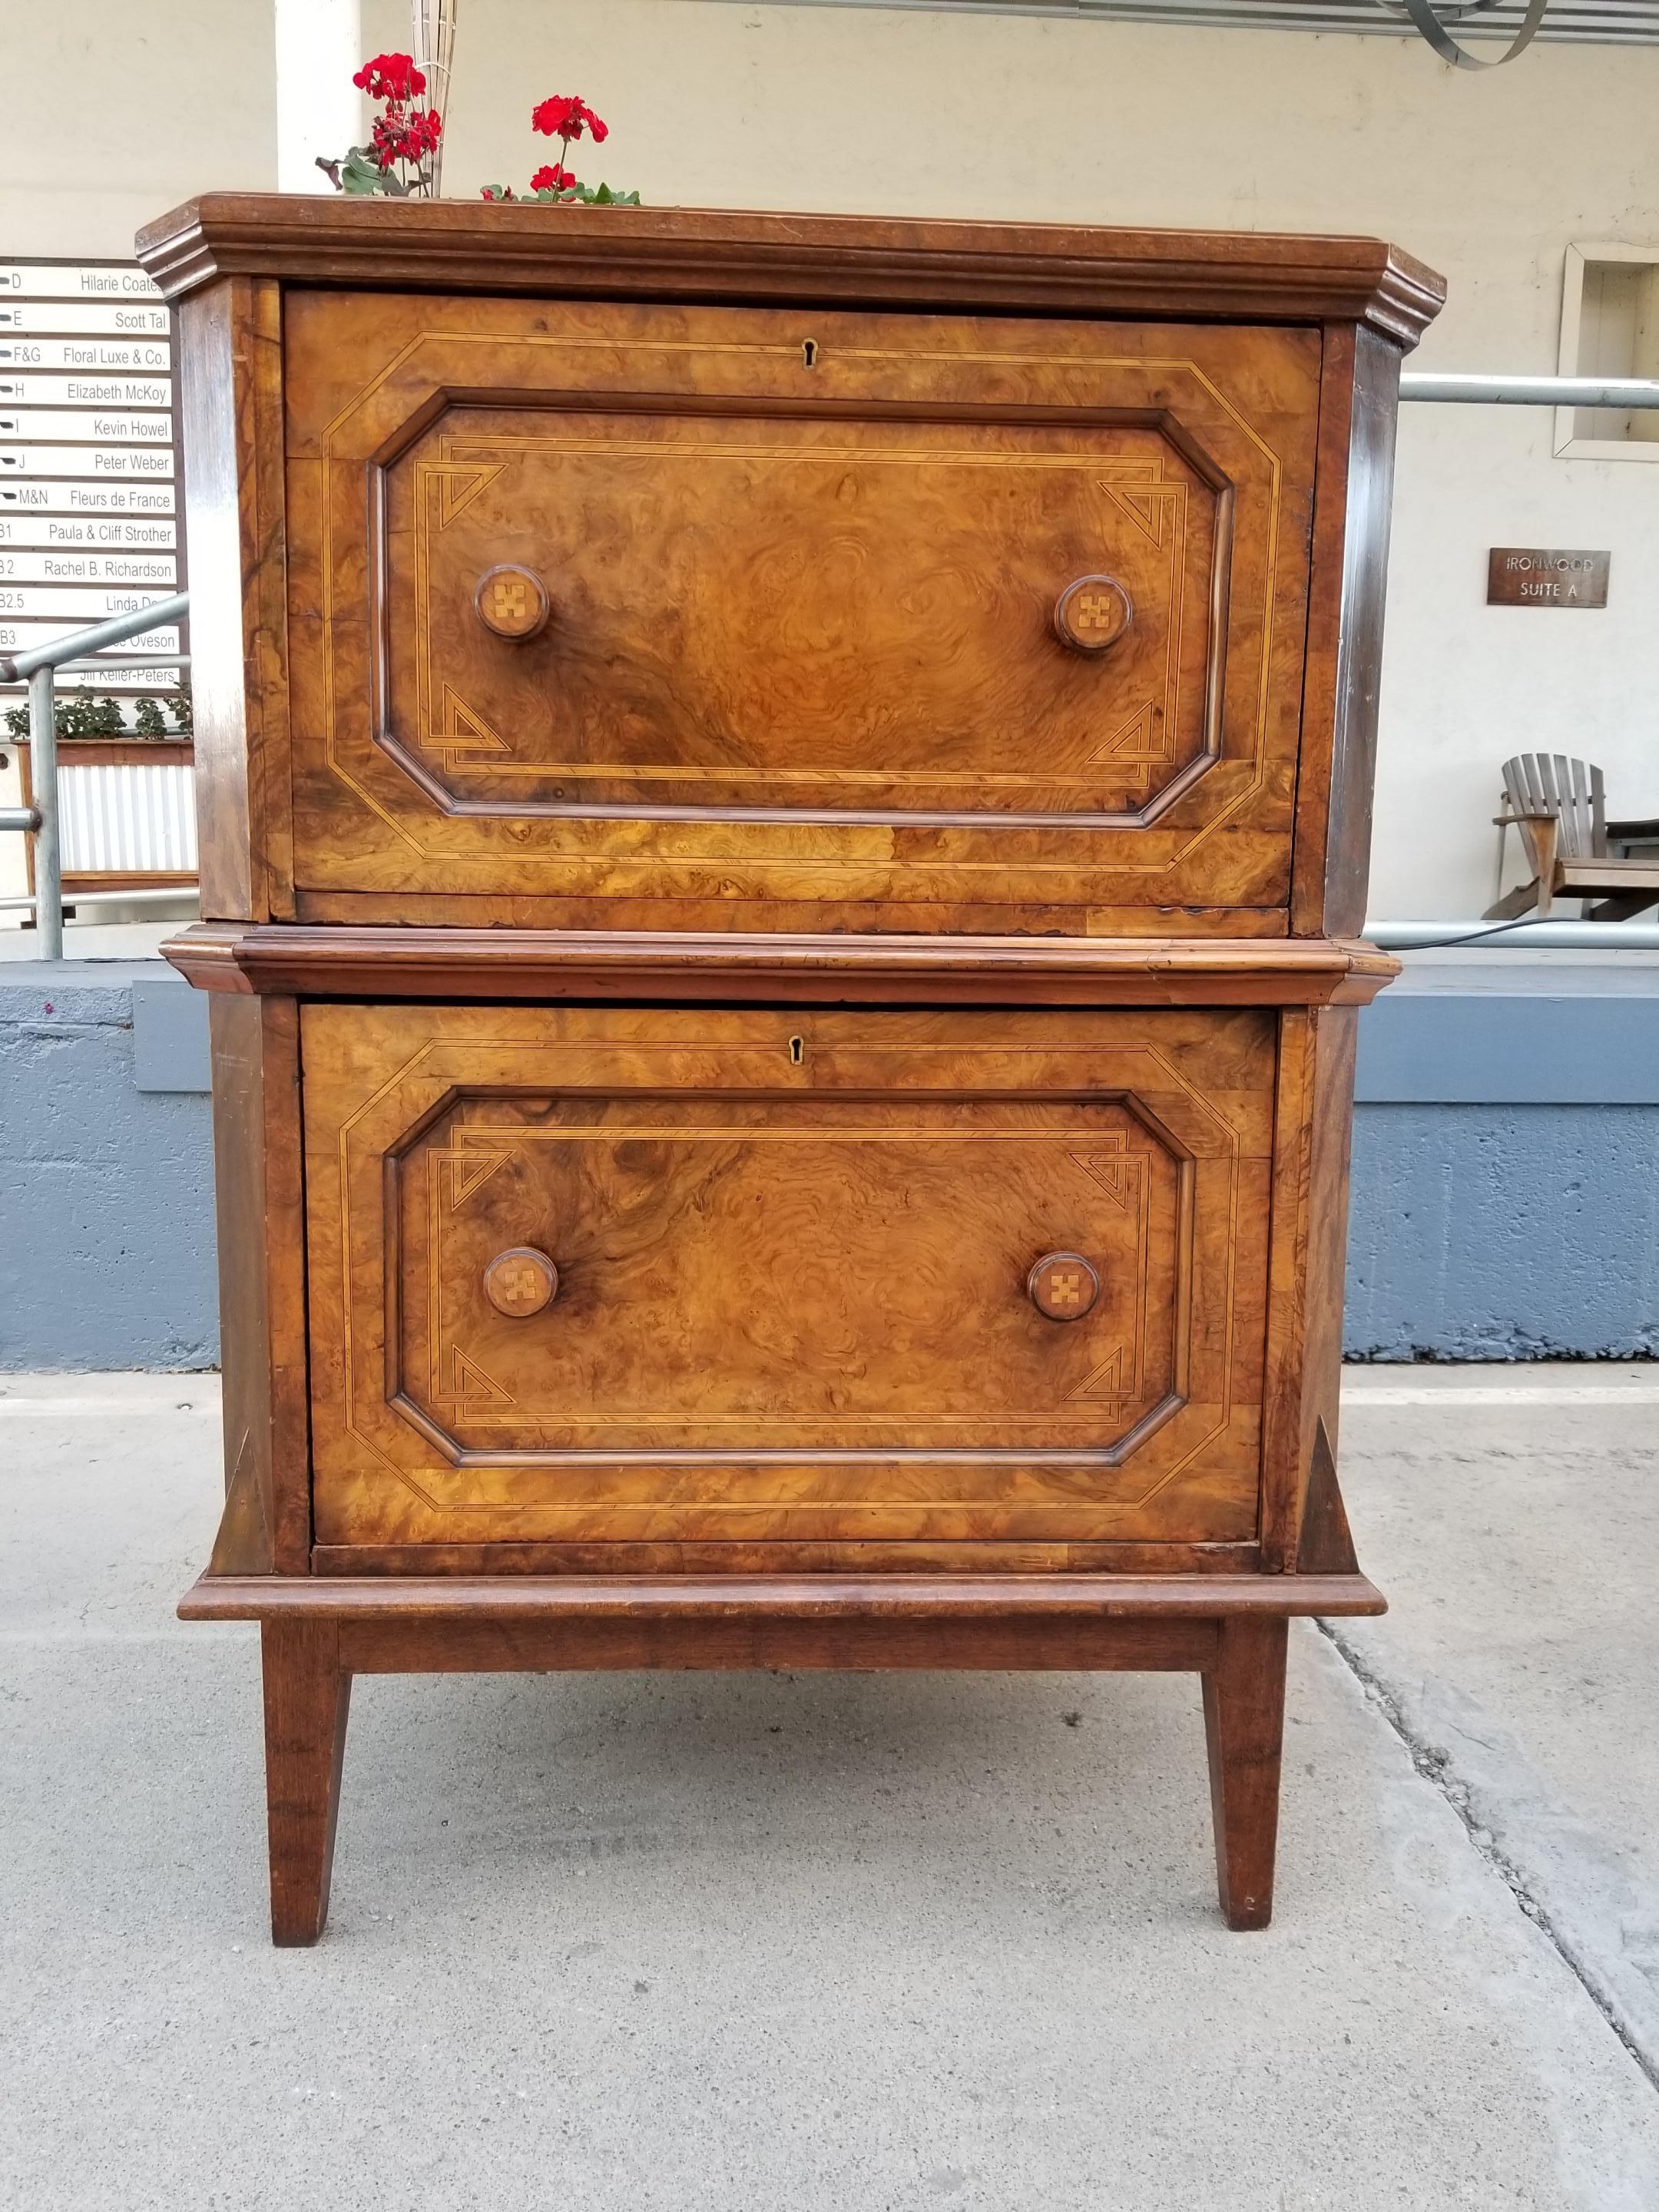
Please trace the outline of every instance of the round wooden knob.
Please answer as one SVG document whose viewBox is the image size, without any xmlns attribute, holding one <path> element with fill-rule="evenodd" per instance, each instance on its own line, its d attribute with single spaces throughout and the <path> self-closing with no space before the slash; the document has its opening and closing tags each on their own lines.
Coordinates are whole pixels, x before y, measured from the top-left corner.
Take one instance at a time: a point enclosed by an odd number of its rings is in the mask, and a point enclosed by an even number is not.
<svg viewBox="0 0 1659 2212">
<path fill-rule="evenodd" d="M 1126 589 L 1112 577 L 1091 574 L 1072 582 L 1060 595 L 1054 608 L 1054 621 L 1058 637 L 1069 647 L 1082 653 L 1097 654 L 1110 649 L 1127 633 L 1133 618 L 1133 605 Z"/>
<path fill-rule="evenodd" d="M 499 1311 L 511 1318 L 527 1318 L 544 1310 L 556 1296 L 559 1281 L 557 1267 L 547 1255 L 533 1248 L 512 1248 L 497 1255 L 485 1268 L 483 1281 L 487 1296 Z"/>
<path fill-rule="evenodd" d="M 1027 1291 L 1037 1310 L 1053 1321 L 1073 1321 L 1082 1317 L 1093 1307 L 1099 1295 L 1100 1279 L 1097 1272 L 1088 1261 L 1074 1252 L 1064 1251 L 1046 1255 L 1035 1263 L 1027 1277 Z"/>
<path fill-rule="evenodd" d="M 513 641 L 526 641 L 539 634 L 550 618 L 552 605 L 545 586 L 533 571 L 520 564 L 504 564 L 489 568 L 480 577 L 474 595 L 474 605 L 484 626 L 499 637 Z"/>
</svg>

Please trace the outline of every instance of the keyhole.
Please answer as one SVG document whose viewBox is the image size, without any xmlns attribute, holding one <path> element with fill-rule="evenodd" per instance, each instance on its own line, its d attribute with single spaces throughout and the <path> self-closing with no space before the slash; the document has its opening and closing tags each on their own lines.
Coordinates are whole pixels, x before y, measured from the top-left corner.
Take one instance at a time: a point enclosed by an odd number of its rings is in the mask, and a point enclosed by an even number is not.
<svg viewBox="0 0 1659 2212">
<path fill-rule="evenodd" d="M 793 1036 L 788 1041 L 789 1055 L 792 1064 L 799 1066 L 804 1061 L 804 1039 L 799 1036 Z"/>
<path fill-rule="evenodd" d="M 804 365 L 809 370 L 814 368 L 817 365 L 818 355 L 818 347 L 817 340 L 808 339 L 803 343 L 802 350 Z"/>
</svg>

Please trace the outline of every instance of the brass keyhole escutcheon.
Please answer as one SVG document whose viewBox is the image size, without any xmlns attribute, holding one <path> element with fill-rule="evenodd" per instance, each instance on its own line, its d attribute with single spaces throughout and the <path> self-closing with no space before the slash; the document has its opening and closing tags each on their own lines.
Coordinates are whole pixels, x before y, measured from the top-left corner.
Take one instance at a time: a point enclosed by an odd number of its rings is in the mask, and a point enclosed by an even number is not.
<svg viewBox="0 0 1659 2212">
<path fill-rule="evenodd" d="M 1033 1265 L 1027 1278 L 1027 1291 L 1033 1304 L 1045 1317 L 1060 1322 L 1075 1321 L 1086 1315 L 1098 1300 L 1100 1277 L 1092 1264 L 1076 1252 L 1063 1251 L 1047 1254 Z"/>
<path fill-rule="evenodd" d="M 485 1268 L 483 1279 L 486 1294 L 497 1310 L 511 1318 L 528 1318 L 544 1310 L 557 1294 L 559 1279 L 557 1267 L 546 1255 L 533 1248 L 512 1248 L 498 1255 Z"/>
<path fill-rule="evenodd" d="M 1090 655 L 1103 653 L 1119 643 L 1133 624 L 1133 607 L 1128 592 L 1114 578 L 1102 574 L 1091 574 L 1077 579 L 1062 592 L 1054 611 L 1054 625 L 1060 640 L 1073 651 Z"/>
<path fill-rule="evenodd" d="M 473 593 L 475 608 L 483 625 L 497 636 L 513 642 L 525 642 L 538 635 L 546 626 L 551 613 L 551 600 L 544 582 L 534 571 L 520 564 L 500 564 L 483 572 Z"/>
</svg>

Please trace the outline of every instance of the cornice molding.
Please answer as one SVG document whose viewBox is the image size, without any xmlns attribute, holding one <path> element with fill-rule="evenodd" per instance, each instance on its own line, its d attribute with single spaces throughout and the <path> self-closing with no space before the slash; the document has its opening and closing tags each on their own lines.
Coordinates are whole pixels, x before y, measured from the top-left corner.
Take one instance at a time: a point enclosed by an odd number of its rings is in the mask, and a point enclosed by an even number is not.
<svg viewBox="0 0 1659 2212">
<path fill-rule="evenodd" d="M 184 204 L 138 234 L 137 257 L 168 300 L 179 301 L 223 276 L 259 276 L 299 285 L 771 305 L 1050 316 L 1364 323 L 1409 350 L 1444 301 L 1444 280 L 1399 249 L 1370 239 L 667 209 L 632 210 L 287 195 L 210 194 Z"/>
</svg>

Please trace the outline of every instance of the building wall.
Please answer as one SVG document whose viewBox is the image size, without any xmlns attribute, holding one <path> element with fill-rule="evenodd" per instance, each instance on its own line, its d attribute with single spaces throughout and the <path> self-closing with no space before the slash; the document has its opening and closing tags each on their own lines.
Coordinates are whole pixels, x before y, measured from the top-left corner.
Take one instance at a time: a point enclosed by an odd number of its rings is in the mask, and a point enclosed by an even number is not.
<svg viewBox="0 0 1659 2212">
<path fill-rule="evenodd" d="M 155 977 L 112 963 L 5 963 L 0 975 L 0 1371 L 210 1369 L 218 1358 L 210 1106 L 206 1092 L 205 1002 L 163 969 Z"/>
<path fill-rule="evenodd" d="M 140 225 L 203 189 L 270 189 L 276 179 L 271 0 L 10 0 L 0 36 L 6 92 L 5 125 L 0 131 L 0 260 L 13 255 L 125 257 Z"/>
<path fill-rule="evenodd" d="M 1370 1102 L 1357 1109 L 1344 1346 L 1349 1359 L 1473 1361 L 1659 1358 L 1659 1106 L 1443 1102 L 1430 1105 Z"/>
</svg>

